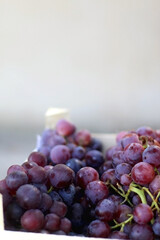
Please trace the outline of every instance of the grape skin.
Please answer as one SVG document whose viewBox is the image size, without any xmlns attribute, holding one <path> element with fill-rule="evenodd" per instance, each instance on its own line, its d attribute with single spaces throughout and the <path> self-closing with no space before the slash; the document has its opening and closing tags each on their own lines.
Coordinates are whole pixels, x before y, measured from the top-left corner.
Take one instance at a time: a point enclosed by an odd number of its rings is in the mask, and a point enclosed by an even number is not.
<svg viewBox="0 0 160 240">
<path fill-rule="evenodd" d="M 21 220 L 21 224 L 24 229 L 28 231 L 36 231 L 40 230 L 43 226 L 44 222 L 44 216 L 42 212 L 38 209 L 31 209 L 27 211 L 26 211 L 22 217 Z"/>
<path fill-rule="evenodd" d="M 140 203 L 142 204 L 137 205 L 134 210 L 133 213 L 133 217 L 135 222 L 139 224 L 145 224 L 149 222 L 153 217 L 153 213 L 151 207 L 146 204 Z"/>
</svg>

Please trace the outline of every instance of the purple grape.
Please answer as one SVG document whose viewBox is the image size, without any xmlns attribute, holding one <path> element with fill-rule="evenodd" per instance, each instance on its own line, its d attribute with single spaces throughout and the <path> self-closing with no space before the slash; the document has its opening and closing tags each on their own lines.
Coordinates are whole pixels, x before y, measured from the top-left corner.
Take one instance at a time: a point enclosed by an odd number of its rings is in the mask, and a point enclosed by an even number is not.
<svg viewBox="0 0 160 240">
<path fill-rule="evenodd" d="M 63 163 L 63 164 L 67 162 L 68 159 L 69 161 L 70 157 L 70 151 L 68 147 L 63 145 L 58 145 L 53 148 L 52 149 L 50 153 L 50 157 L 53 163 L 58 164 Z"/>
<path fill-rule="evenodd" d="M 45 212 L 51 208 L 52 204 L 52 198 L 50 197 L 51 196 L 46 193 L 42 193 L 42 198 L 41 203 L 39 207 L 43 213 L 44 212 Z"/>
<path fill-rule="evenodd" d="M 20 186 L 27 183 L 28 182 L 28 178 L 25 172 L 23 171 L 15 171 L 17 172 L 13 172 L 8 175 L 7 176 L 5 180 L 6 180 L 6 184 L 9 190 L 12 192 L 16 191 Z"/>
<path fill-rule="evenodd" d="M 51 214 L 47 214 L 45 217 L 45 223 L 44 227 L 45 229 L 53 232 L 54 231 L 56 231 L 60 229 L 60 224 L 61 220 L 60 222 L 60 216 L 59 218 L 56 214 L 52 213 L 49 213 Z"/>
<path fill-rule="evenodd" d="M 64 188 L 69 186 L 73 181 L 75 176 L 74 171 L 70 168 L 63 164 L 57 164 L 54 168 L 50 170 L 49 174 L 49 178 L 52 186 L 59 189 L 60 188 Z"/>
<path fill-rule="evenodd" d="M 66 162 L 66 165 L 70 168 L 76 173 L 80 170 L 83 166 L 82 162 L 78 159 L 74 158 L 70 159 Z"/>
<path fill-rule="evenodd" d="M 137 239 L 144 240 L 152 240 L 154 239 L 152 229 L 149 225 L 146 224 L 142 225 L 136 224 L 132 227 L 129 237 L 132 240 L 139 240 Z"/>
<path fill-rule="evenodd" d="M 8 175 L 13 172 L 20 171 L 25 172 L 25 173 L 28 171 L 24 170 L 26 169 L 19 165 L 13 165 L 9 167 L 7 171 L 7 175 Z"/>
<path fill-rule="evenodd" d="M 155 220 L 152 226 L 152 227 L 154 234 L 160 237 L 160 216 L 158 216 Z"/>
<path fill-rule="evenodd" d="M 29 164 L 30 162 L 34 162 L 38 165 L 42 167 L 45 167 L 43 166 L 47 165 L 47 158 L 42 154 L 38 152 L 33 152 L 29 155 L 28 160 Z"/>
<path fill-rule="evenodd" d="M 109 169 L 103 173 L 101 177 L 101 181 L 105 182 L 109 181 L 112 185 L 116 185 L 117 181 L 117 179 L 115 175 L 115 169 Z"/>
<path fill-rule="evenodd" d="M 75 127 L 73 124 L 68 121 L 64 119 L 62 119 L 58 121 L 56 125 L 56 131 L 58 134 L 66 137 L 74 133 L 76 128 Z"/>
<path fill-rule="evenodd" d="M 34 166 L 34 167 L 28 170 L 28 175 L 30 182 L 35 183 L 43 183 L 47 180 L 47 176 L 46 172 L 43 167 L 39 166 Z"/>
<path fill-rule="evenodd" d="M 85 150 L 82 146 L 78 146 L 74 148 L 72 152 L 72 158 L 76 158 L 80 160 L 84 159 L 85 155 Z"/>
<path fill-rule="evenodd" d="M 12 224 L 16 225 L 14 224 L 18 224 L 20 223 L 20 219 L 24 212 L 24 209 L 21 208 L 16 202 L 17 201 L 11 201 L 13 202 L 9 203 L 5 212 L 5 216 L 7 216 L 7 217 L 12 223 Z"/>
<path fill-rule="evenodd" d="M 107 221 L 106 222 L 113 220 L 116 210 L 116 207 L 113 201 L 109 199 L 105 199 L 103 200 L 97 204 L 96 209 L 95 207 L 95 211 L 96 217 L 103 221 Z"/>
<path fill-rule="evenodd" d="M 134 133 L 130 133 L 126 135 L 121 139 L 121 145 L 124 150 L 128 145 L 130 145 L 132 143 L 140 143 L 140 141 L 138 135 Z"/>
<path fill-rule="evenodd" d="M 139 128 L 136 130 L 136 133 L 140 136 L 147 136 L 155 138 L 155 133 L 152 128 L 145 126 L 143 126 Z"/>
<path fill-rule="evenodd" d="M 129 239 L 128 235 L 126 233 L 119 231 L 115 231 L 113 232 L 109 235 L 110 240 L 111 239 L 124 239 L 122 240 L 126 239 Z"/>
<path fill-rule="evenodd" d="M 55 133 L 57 132 L 54 130 L 48 129 L 44 131 L 42 135 L 41 143 L 41 147 L 44 146 L 46 146 L 50 148 L 50 149 L 57 145 L 61 145 L 66 144 L 66 140 L 64 139 L 65 138 L 59 135 Z"/>
<path fill-rule="evenodd" d="M 101 141 L 97 140 L 99 139 L 92 138 L 90 143 L 87 148 L 87 149 L 91 150 L 95 150 L 102 151 L 103 148 L 102 145 Z"/>
<path fill-rule="evenodd" d="M 75 197 L 76 191 L 76 189 L 74 185 L 72 184 L 70 185 L 69 186 L 69 187 L 61 189 L 57 192 L 59 192 L 59 194 L 63 200 L 66 205 L 67 203 L 67 206 L 71 206 L 73 203 Z"/>
<path fill-rule="evenodd" d="M 131 165 L 135 165 L 137 163 L 142 161 L 142 154 L 144 150 L 143 146 L 141 144 L 137 143 L 132 143 L 125 149 L 124 154 L 124 155 L 126 163 L 129 163 Z"/>
<path fill-rule="evenodd" d="M 75 203 L 71 206 L 69 214 L 69 218 L 71 221 L 72 225 L 72 229 L 77 233 L 77 232 L 80 233 L 81 233 L 85 224 L 84 219 L 84 210 L 81 204 L 79 203 Z"/>
<path fill-rule="evenodd" d="M 22 166 L 26 171 L 27 173 L 28 171 L 28 170 L 35 166 L 37 166 L 39 165 L 34 162 L 29 162 L 31 163 L 27 162 L 24 162 L 22 165 Z"/>
<path fill-rule="evenodd" d="M 38 208 L 40 206 L 41 200 L 42 198 L 41 193 L 38 188 L 37 188 L 34 186 L 29 184 L 25 184 L 25 185 L 20 186 L 17 191 L 16 194 L 17 201 L 22 208 L 27 209 L 31 209 Z"/>
<path fill-rule="evenodd" d="M 60 226 L 60 230 L 61 230 L 67 234 L 71 231 L 71 227 L 72 227 L 71 221 L 67 218 L 62 218 L 61 221 Z"/>
<path fill-rule="evenodd" d="M 49 194 L 52 199 L 52 201 L 63 201 L 59 194 L 55 191 L 51 191 Z"/>
<path fill-rule="evenodd" d="M 85 189 L 88 183 L 99 179 L 99 175 L 97 171 L 94 168 L 90 167 L 83 167 L 85 168 L 81 168 L 77 173 L 76 178 L 77 185 L 80 186 L 80 187 Z"/>
<path fill-rule="evenodd" d="M 91 135 L 88 130 L 80 130 L 82 131 L 78 131 L 75 135 L 75 140 L 78 145 L 85 146 L 89 145 L 91 141 Z"/>
<path fill-rule="evenodd" d="M 91 237 L 102 238 L 106 238 L 108 237 L 110 232 L 110 228 L 108 224 L 102 221 L 98 220 L 95 220 L 91 222 L 88 227 L 88 236 Z"/>
<path fill-rule="evenodd" d="M 38 152 L 42 154 L 47 158 L 49 157 L 50 153 L 50 148 L 47 146 L 40 146 L 42 147 L 38 148 Z"/>
<path fill-rule="evenodd" d="M 92 150 L 88 152 L 85 157 L 86 161 L 86 163 L 89 167 L 90 166 L 94 168 L 97 168 L 101 166 L 104 162 L 103 154 L 99 151 L 95 150 Z"/>
<path fill-rule="evenodd" d="M 21 220 L 21 224 L 24 229 L 28 231 L 35 231 L 35 232 L 41 229 L 42 229 L 44 222 L 44 216 L 42 212 L 38 209 L 31 209 L 27 211 L 26 211 L 22 217 Z"/>
<path fill-rule="evenodd" d="M 113 154 L 117 152 L 117 151 L 121 151 L 122 149 L 122 148 L 118 146 L 114 146 L 109 148 L 108 148 L 106 152 L 105 156 L 107 160 L 112 160 Z"/>
<path fill-rule="evenodd" d="M 143 155 L 143 162 L 146 162 L 154 166 L 154 167 L 158 167 L 160 164 L 160 147 L 158 146 L 153 145 L 148 147 L 144 150 Z"/>
<path fill-rule="evenodd" d="M 118 164 L 123 163 L 125 162 L 124 153 L 124 151 L 118 151 L 114 153 L 112 157 L 112 164 L 114 168 L 118 165 Z"/>
<path fill-rule="evenodd" d="M 156 175 L 155 177 L 149 185 L 149 189 L 152 194 L 156 195 L 160 190 L 160 175 Z"/>
<path fill-rule="evenodd" d="M 121 176 L 124 174 L 129 174 L 131 171 L 131 165 L 130 165 L 126 163 L 120 163 L 122 164 L 118 164 L 115 169 L 115 174 L 117 179 L 120 180 Z"/>
<path fill-rule="evenodd" d="M 133 217 L 135 222 L 139 224 L 145 224 L 151 221 L 153 217 L 153 213 L 151 208 L 150 206 L 146 204 L 141 203 L 135 207 L 133 213 Z"/>
<path fill-rule="evenodd" d="M 131 176 L 130 176 L 127 174 L 123 174 L 122 176 L 121 174 L 120 181 L 121 185 L 128 186 L 131 184 L 132 180 Z"/>
<path fill-rule="evenodd" d="M 50 213 L 54 213 L 55 214 L 61 218 L 62 218 L 66 215 L 67 211 L 67 207 L 63 202 L 57 201 L 53 201 L 52 205 L 50 209 Z"/>
<path fill-rule="evenodd" d="M 121 204 L 123 205 L 119 205 L 117 210 L 115 220 L 120 223 L 123 222 L 129 218 L 128 215 L 129 214 L 133 213 L 132 212 L 132 209 L 127 205 L 125 204 Z"/>
</svg>

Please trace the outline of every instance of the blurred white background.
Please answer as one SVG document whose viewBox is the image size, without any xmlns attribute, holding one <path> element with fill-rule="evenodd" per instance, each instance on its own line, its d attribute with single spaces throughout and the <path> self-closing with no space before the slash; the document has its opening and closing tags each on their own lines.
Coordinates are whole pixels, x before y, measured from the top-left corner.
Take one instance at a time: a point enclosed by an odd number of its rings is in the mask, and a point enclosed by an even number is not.
<svg viewBox="0 0 160 240">
<path fill-rule="evenodd" d="M 160 128 L 160 109 L 159 105 L 160 99 L 160 0 L 26 0 L 0 0 L 0 134 L 0 154 L 2 161 L 10 160 L 21 161 L 34 146 L 37 133 L 42 132 L 44 125 L 44 114 L 48 107 L 65 107 L 70 109 L 73 122 L 80 128 L 87 128 L 93 132 L 115 132 L 125 129 L 132 129 L 142 125 L 149 125 L 154 128 Z"/>
</svg>

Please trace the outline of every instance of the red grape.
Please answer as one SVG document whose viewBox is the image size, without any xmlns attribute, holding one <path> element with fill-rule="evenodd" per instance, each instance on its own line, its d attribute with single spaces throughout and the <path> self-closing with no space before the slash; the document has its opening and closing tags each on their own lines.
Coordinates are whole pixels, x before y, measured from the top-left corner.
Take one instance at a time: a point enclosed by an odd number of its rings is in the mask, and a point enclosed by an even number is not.
<svg viewBox="0 0 160 240">
<path fill-rule="evenodd" d="M 115 214 L 116 208 L 116 207 L 113 201 L 108 199 L 103 199 L 105 200 L 100 201 L 97 205 L 95 209 L 95 213 L 96 215 L 100 220 L 108 222 L 109 221 L 113 220 Z"/>
<path fill-rule="evenodd" d="M 132 143 L 125 149 L 124 153 L 125 161 L 130 164 L 132 165 L 136 165 L 135 164 L 142 161 L 142 154 L 144 150 L 143 146 L 141 144 L 137 143 Z"/>
<path fill-rule="evenodd" d="M 51 214 L 47 214 L 45 217 L 45 223 L 44 228 L 48 230 L 54 232 L 52 231 L 56 231 L 60 229 L 60 224 L 61 220 L 60 222 L 60 217 L 53 213 L 49 213 Z"/>
<path fill-rule="evenodd" d="M 87 165 L 93 167 L 93 168 L 97 168 L 101 166 L 104 162 L 103 154 L 99 151 L 97 150 L 92 150 L 88 152 L 85 157 L 86 163 Z"/>
<path fill-rule="evenodd" d="M 24 229 L 28 231 L 36 231 L 40 230 L 43 226 L 44 222 L 44 216 L 42 212 L 38 209 L 31 209 L 27 211 L 26 211 L 21 218 L 21 224 Z"/>
<path fill-rule="evenodd" d="M 70 151 L 68 147 L 63 145 L 58 145 L 54 147 L 53 147 L 50 153 L 50 157 L 53 163 L 58 164 L 63 163 L 63 164 L 67 162 L 68 159 L 69 161 L 69 159 L 71 155 L 70 156 Z"/>
<path fill-rule="evenodd" d="M 160 164 L 160 147 L 155 145 L 153 145 L 148 147 L 144 150 L 143 155 L 143 162 L 146 162 L 154 166 L 154 167 L 158 167 Z"/>
<path fill-rule="evenodd" d="M 61 119 L 57 122 L 56 127 L 56 132 L 60 135 L 65 136 L 65 137 L 70 135 L 74 133 L 75 129 L 76 129 L 74 125 L 68 121 L 64 119 Z"/>
<path fill-rule="evenodd" d="M 57 201 L 53 201 L 53 203 L 50 209 L 50 213 L 53 213 L 57 215 L 62 218 L 63 217 L 66 215 L 67 211 L 67 207 L 63 202 Z"/>
<path fill-rule="evenodd" d="M 156 175 L 155 177 L 149 185 L 149 190 L 150 190 L 152 194 L 156 195 L 160 190 L 160 175 Z"/>
<path fill-rule="evenodd" d="M 139 224 L 145 224 L 149 222 L 153 217 L 153 213 L 151 208 L 150 206 L 146 204 L 140 203 L 140 204 L 136 206 L 133 212 L 134 221 Z"/>
<path fill-rule="evenodd" d="M 75 140 L 78 145 L 85 146 L 89 145 L 91 141 L 91 135 L 88 130 L 80 130 L 82 131 L 78 131 L 75 135 Z"/>
<path fill-rule="evenodd" d="M 62 218 L 61 221 L 60 226 L 60 230 L 64 231 L 67 235 L 71 230 L 72 225 L 70 220 L 67 218 Z"/>
<path fill-rule="evenodd" d="M 91 222 L 88 227 L 88 236 L 91 237 L 102 238 L 106 238 L 108 237 L 110 232 L 110 228 L 108 224 L 102 221 L 98 220 L 95 220 Z"/>
<path fill-rule="evenodd" d="M 85 168 L 81 168 L 77 173 L 76 177 L 77 185 L 81 187 L 82 188 L 86 188 L 86 187 L 88 183 L 99 179 L 99 175 L 97 171 L 94 168 L 90 167 L 83 167 Z"/>
<path fill-rule="evenodd" d="M 38 152 L 33 152 L 29 155 L 28 160 L 29 164 L 31 162 L 33 162 L 38 163 L 36 164 L 42 167 L 45 167 L 43 166 L 47 165 L 47 159 L 42 153 Z"/>
<path fill-rule="evenodd" d="M 152 229 L 149 225 L 145 224 L 143 225 L 135 224 L 132 228 L 129 236 L 131 240 L 152 240 L 154 239 Z"/>
<path fill-rule="evenodd" d="M 15 171 L 17 172 L 13 172 L 8 175 L 7 176 L 5 180 L 6 180 L 6 184 L 9 190 L 14 191 L 15 191 L 22 185 L 27 183 L 28 182 L 28 178 L 25 172 L 23 171 Z"/>
</svg>

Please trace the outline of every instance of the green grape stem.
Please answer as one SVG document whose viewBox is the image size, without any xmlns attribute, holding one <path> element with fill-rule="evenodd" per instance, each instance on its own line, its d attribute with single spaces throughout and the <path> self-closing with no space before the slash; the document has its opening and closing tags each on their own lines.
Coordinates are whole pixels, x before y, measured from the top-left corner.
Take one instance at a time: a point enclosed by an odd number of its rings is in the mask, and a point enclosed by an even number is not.
<svg viewBox="0 0 160 240">
<path fill-rule="evenodd" d="M 124 226 L 128 223 L 132 221 L 133 217 L 133 216 L 134 215 L 130 214 L 128 219 L 111 227 L 111 229 L 115 229 L 116 228 L 121 227 L 121 230 L 119 231 L 123 231 Z"/>
</svg>

